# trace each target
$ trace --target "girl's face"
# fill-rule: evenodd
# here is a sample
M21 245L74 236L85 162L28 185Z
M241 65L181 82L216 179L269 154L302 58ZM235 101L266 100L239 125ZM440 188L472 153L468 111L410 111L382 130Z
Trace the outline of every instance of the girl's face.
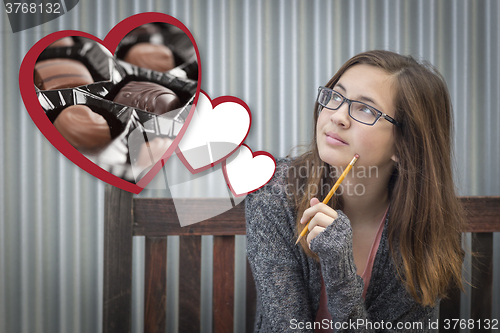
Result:
M361 155L355 167L363 166L368 167L375 166L383 169L392 170L393 162L397 159L394 155L394 125L382 117L372 126L361 123L350 117L348 111L349 105L345 101L338 110L323 108L318 117L317 124L317 142L320 158L328 164L344 169L356 153ZM349 99L363 102L394 118L395 112L394 100L395 94L392 77L383 70L373 66L361 64L357 64L345 71L333 89Z

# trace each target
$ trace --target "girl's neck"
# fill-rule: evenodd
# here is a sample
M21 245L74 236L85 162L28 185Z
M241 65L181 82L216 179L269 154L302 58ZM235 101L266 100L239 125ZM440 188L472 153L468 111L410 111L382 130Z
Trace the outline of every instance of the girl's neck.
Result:
M357 178L351 172L342 184L345 184L342 196L344 204L344 213L349 217L352 226L362 223L379 223L390 202L389 198L388 185L392 171L388 172L382 172L375 177Z
M383 195L367 196L363 198L355 198L343 196L344 202L344 213L348 216L353 227L363 224L372 223L378 224L386 210L390 202L387 192Z

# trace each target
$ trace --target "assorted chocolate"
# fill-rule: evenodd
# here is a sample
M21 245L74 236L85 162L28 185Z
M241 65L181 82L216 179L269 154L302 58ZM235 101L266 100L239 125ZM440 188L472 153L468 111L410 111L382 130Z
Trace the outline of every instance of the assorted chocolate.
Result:
M49 47L66 47L73 46L75 43L72 37L64 37L56 41L49 45Z
M131 81L122 88L113 100L115 102L147 111L159 115L180 108L182 105L177 95L171 90L161 85L151 82Z
M115 55L119 62L121 61L146 69L150 69L158 72L171 73L179 77L183 77L195 80L198 80L198 64L195 50L188 36L180 29L172 25L157 23L150 23L141 26L131 31L120 43L115 51Z
M51 90L56 89L71 88L94 83L92 76L87 68L80 62L76 60L60 58L45 60L36 63L34 71L34 82L37 87L42 90Z
M172 70L175 66L174 56L170 48L164 45L148 43L140 43L131 47L125 55L124 61L137 66L161 72L166 72Z
M139 180L132 172L132 166L149 167L161 158L182 128L191 108L197 88L197 60L193 45L184 33L180 34L176 27L161 23L154 23L141 26L130 32L122 41L113 56L103 47L94 41L83 37L65 37L53 43L40 54L34 69L34 83L40 104L55 127L69 143L104 169L128 181L135 182Z
M111 136L110 129L107 122L104 117L92 111L88 106L82 105L73 105L66 108L61 112L53 123L55 127L69 143L82 152L89 153L97 153L111 142Z
M134 29L126 35L128 36L124 38L125 42L127 39L132 37L135 38L142 36L146 36L147 39L151 39L151 36L156 36L157 34L161 34L161 30L159 25L154 23L149 23L140 26ZM158 37L154 39L158 40Z

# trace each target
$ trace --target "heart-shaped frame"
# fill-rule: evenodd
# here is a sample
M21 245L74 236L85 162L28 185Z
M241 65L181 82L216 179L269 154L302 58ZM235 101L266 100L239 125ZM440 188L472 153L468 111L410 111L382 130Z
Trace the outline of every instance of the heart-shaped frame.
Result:
M39 41L30 49L22 61L19 77L19 83L22 99L34 123L52 145L71 161L90 174L105 182L122 189L137 194L151 181L174 151L182 138L193 115L194 108L197 103L200 92L201 74L201 68L199 51L192 35L183 23L171 16L162 13L148 12L128 17L113 27L103 40L84 32L72 30L66 30L52 33ZM174 25L183 31L189 38L195 50L198 62L198 82L194 102L185 123L173 142L163 156L137 184L133 183L114 175L100 167L83 155L66 140L53 125L45 113L38 100L33 80L33 73L35 64L42 51L53 42L67 36L81 36L95 41L106 47L113 55L121 40L132 30L144 24L153 22L161 22Z

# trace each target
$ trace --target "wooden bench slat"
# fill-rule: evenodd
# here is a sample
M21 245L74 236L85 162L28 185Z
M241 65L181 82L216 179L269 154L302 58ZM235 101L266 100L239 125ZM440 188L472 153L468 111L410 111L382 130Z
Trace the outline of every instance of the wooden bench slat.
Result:
M144 322L144 333L166 332L166 269L167 247L167 239L163 238L150 237L146 237L146 242L145 255L146 259L145 266L145 290L144 295L145 299Z
M179 248L180 255L179 266L179 323L178 332L200 332L200 307L201 301L200 297L201 293L201 236L181 236Z
M471 304L471 319L475 320L474 329L471 329L471 332L484 332L483 326L479 329L478 321L483 325L486 319L492 319L492 294L493 290L492 286L493 268L493 233L474 233L472 236L472 243L471 248L473 255L478 254L474 258L471 269L472 273Z
M487 197L477 196L475 197L462 197L460 198L465 211L468 223L465 232L496 232L500 231L500 196L493 196Z
M103 333L122 332L127 333L131 331L131 303L132 267L132 193L117 189L109 185L105 187L104 238L103 307Z
M184 227L180 226L172 199L166 198L135 198L134 203L134 236L141 236L153 235L157 236L178 235L246 235L244 213L244 201L232 209L205 221ZM465 232L496 232L500 230L500 222L498 218L500 214L500 196L492 197L464 197L460 198L466 212L468 223ZM193 198L189 199L175 199L189 201L193 208L193 215L198 211L209 211L221 206L228 199L208 199L204 198L198 199Z
M134 236L145 236L152 235L157 236L180 235L246 235L245 223L244 201L238 205L227 211L210 219L184 227L180 226L174 206L173 199L134 199ZM193 209L193 216L196 216L197 211L212 211L227 201L227 199L193 199L181 199L188 201Z
M213 243L213 333L222 333L233 332L234 314L233 316L234 304L234 280L235 238L231 236L214 236Z

